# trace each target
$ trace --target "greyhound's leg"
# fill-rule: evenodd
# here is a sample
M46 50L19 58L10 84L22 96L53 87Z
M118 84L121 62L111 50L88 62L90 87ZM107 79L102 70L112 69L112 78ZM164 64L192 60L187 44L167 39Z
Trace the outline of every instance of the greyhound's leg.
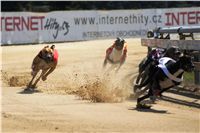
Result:
M149 98L152 94L149 92L148 94L141 97L137 99L137 104L140 104L140 102L147 98Z
M168 90L174 86L169 86L171 87L165 88L161 90L159 95L160 95L161 98L162 94L162 93Z
M54 71L56 67L53 67L51 68L45 73L44 74L42 77L42 80L45 81L46 80L48 75Z
M143 87L139 87L138 85L142 75L143 74L139 72L139 73L136 79L136 82L134 83L133 90L135 93L138 89L139 90Z
M152 91L152 87L150 84L149 89L149 90L148 94L141 97L137 99L137 103L136 107L139 108L148 109L152 106L144 105L146 104L141 104L141 100L142 101L147 98L148 98L153 95Z
M106 74L112 71L113 69L117 67L116 64L111 64L111 65L105 72Z
M161 92L160 94L161 90L161 87L159 83L160 82L159 77L156 77L152 84L151 91L152 89L152 96L151 94L150 99L154 104L155 102L158 97L159 95L160 97Z
M36 86L36 85L39 81L41 77L45 74L48 69L44 69L46 70L42 70L42 72L40 76L38 77L33 85L34 89Z
M32 78L28 85L27 84L27 88L28 88L32 87L32 83L36 75L34 76L32 76Z
M116 65L115 69L116 67L115 72L116 73L118 73L119 69L121 68L124 63L121 64L121 62L118 66Z
M106 58L104 59L103 68L105 68L107 64L107 59Z
M136 84L138 84L140 80L142 73L139 72L139 73L136 80Z
M135 87L140 88L144 87L145 86L153 80L156 72L156 67L154 70L150 71L146 69L144 72L144 74L142 76L142 80L139 85L135 85Z
M151 96L148 92L148 94L142 97L137 99L137 103L136 107L140 109L140 108L143 109L150 109L152 107L150 106L145 104L141 104L141 100L142 101L145 99L150 97Z
M145 93L149 88L149 85L148 85L143 89L139 91L140 92L135 91L135 98L137 98L141 95Z
M39 71L40 70L35 70L33 71L32 69L32 73L30 74L32 74L32 78L27 87L28 88L32 87L32 83L36 76Z
M145 70L141 76L141 79L140 84L143 84L148 78L148 72L146 71Z

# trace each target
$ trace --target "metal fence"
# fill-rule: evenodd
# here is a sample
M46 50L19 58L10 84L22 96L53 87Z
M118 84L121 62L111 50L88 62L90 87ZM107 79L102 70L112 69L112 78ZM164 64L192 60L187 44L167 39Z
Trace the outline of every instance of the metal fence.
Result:
M160 27L148 32L147 35L148 39L141 39L141 45L146 46L147 46L150 51L152 47L168 48L172 46L176 46L183 50L185 50L191 53L193 53L194 59L195 70L194 75L195 83L196 85L200 85L200 39L200 26L195 26L191 27L178 27L162 28ZM173 37L174 35L178 37L178 41L174 38Z

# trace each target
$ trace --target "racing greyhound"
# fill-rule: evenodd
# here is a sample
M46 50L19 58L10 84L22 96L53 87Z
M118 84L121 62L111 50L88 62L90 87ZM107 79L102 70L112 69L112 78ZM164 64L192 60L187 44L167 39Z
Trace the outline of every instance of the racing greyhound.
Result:
M31 71L32 78L28 85L27 84L27 89L33 89L35 88L37 83L38 83L41 77L44 82L46 80L48 75L54 71L57 65L58 59L58 53L56 49L55 50L55 45L50 46L52 47L46 46L37 54L33 60L32 65L32 73ZM37 74L41 69L42 71L41 75L37 78L33 84L32 83Z
M112 46L111 46L106 50L106 54L103 65L103 68L105 68L108 62L112 65L109 69L109 71L112 69L117 67L116 71L117 73L120 68L124 63L126 59L127 55L127 45L123 45L126 43L124 39L117 37L117 38Z

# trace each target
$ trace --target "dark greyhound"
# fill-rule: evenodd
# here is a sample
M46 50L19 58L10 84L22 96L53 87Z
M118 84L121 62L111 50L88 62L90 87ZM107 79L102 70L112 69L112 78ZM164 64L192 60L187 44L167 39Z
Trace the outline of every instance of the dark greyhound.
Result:
M152 76L154 73L156 69L156 65L158 65L158 60L162 57L169 57L175 60L178 60L180 55L181 55L181 52L179 48L175 46L173 46L171 47L165 51L161 49L155 49L151 51L145 59L143 59L139 65L139 73L136 80L136 86L143 83L148 77L148 76ZM139 88L134 86L134 92L136 92L136 89L141 89Z
M194 69L194 65L190 56L185 55L181 57L180 57L178 61L176 61L167 57L162 58L158 61L160 62L156 69L157 69L153 76L148 78L143 84L139 85L139 87L142 87L147 86L148 88L148 94L138 98L137 101L137 108L149 108L152 106L148 106L145 104L141 104L141 103L144 99L149 98L152 96L158 96L162 94L165 91L175 86L180 84L182 81L182 76L184 72L185 71L190 72Z

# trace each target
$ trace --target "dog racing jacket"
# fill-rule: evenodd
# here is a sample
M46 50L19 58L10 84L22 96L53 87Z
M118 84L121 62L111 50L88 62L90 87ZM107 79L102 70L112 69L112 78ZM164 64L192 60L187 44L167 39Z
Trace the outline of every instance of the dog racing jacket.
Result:
M54 61L57 62L58 62L58 55L59 57L58 52L55 48L54 51Z
M112 63L119 63L120 61L120 64L123 64L125 61L127 54L127 45L124 46L122 50L123 51L118 51L116 50L114 44L106 50L106 59L107 59ZM119 60L117 56L121 56L119 58ZM117 52L118 52L120 53L118 54Z
M176 77L178 72L179 73L183 72L183 70L180 70L174 74L174 75L169 72L165 64L169 61L173 61L175 64L176 61L168 57L164 57L160 59L159 58L159 63L158 67L162 69L162 70L168 78L172 80L172 81L181 82L183 81L183 78L178 78Z

